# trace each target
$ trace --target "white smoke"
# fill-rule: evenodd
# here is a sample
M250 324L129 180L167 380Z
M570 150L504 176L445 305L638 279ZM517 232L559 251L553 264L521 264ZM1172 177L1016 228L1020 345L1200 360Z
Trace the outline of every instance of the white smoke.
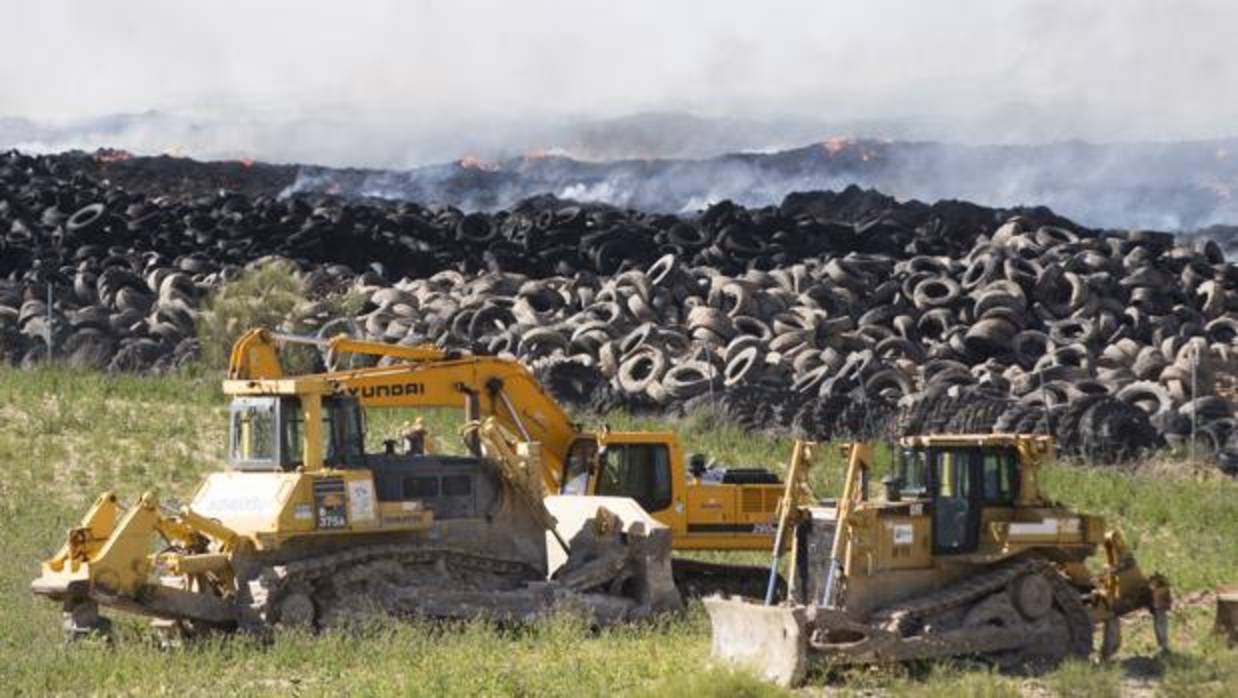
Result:
M299 3L264 0L215 0L208 2L44 0L7 13L0 49L0 146L40 151L117 146L141 154L172 152L205 159L240 159L397 169L452 162L468 154L495 160L555 148L581 159L708 157L722 152L766 151L803 145L835 134L982 145L1087 141L1157 141L1232 137L1238 120L1238 62L1232 59L1230 28L1238 26L1238 3L1222 0L1003 0L872 0L856 3L786 0L766 9L738 0L676 2L588 0L369 0L363 3ZM1174 212L1132 218L1126 210L1153 171L1130 171L1128 159L1094 160L1082 171L1072 159L1029 150L1027 156L1049 160L983 177L963 177L946 158L909 159L906 173L878 183L893 195L968 198L994 205L1048 203L1091 222L1126 221L1168 227L1181 222ZM717 167L706 181L683 182L687 170L671 168L663 179L574 180L549 191L623 205L648 200L654 186L667 186L673 211L727 198L759 203L777 201L790 188L841 186L851 181L826 175L753 180L742 168ZM366 195L394 197L406 194L398 177L363 173ZM457 202L486 208L524 193L506 181L484 200ZM320 190L333 185L310 171L292 189ZM1215 183L1227 191L1235 179L1226 176ZM1096 198L1110 186L1121 195Z
M1238 111L1238 62L1233 60L1229 28L1238 26L1238 4L1219 0L1043 1L883 0L855 3L788 0L767 11L745 2L553 1L370 0L364 3L303 3L220 0L208 2L45 0L9 13L0 47L0 115L32 117L42 124L154 109L168 118L89 130L78 143L104 138L145 153L179 147L198 157L240 152L262 159L392 167L440 161L471 152L571 144L529 141L562 131L562 126L637 112L677 110L845 128L848 134L974 142L1034 142L1075 138L1094 140L1171 139L1231 136ZM793 142L757 142L737 147L790 146L809 140L798 136Z

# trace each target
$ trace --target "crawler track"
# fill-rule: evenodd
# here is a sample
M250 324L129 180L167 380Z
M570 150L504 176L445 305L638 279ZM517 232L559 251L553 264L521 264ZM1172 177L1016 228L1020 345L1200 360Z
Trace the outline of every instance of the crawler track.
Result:
M299 559L291 562L263 567L244 587L243 601L249 612L244 616L249 627L273 627L277 625L317 627L330 626L364 611L443 618L475 617L518 618L539 614L572 593L543 582L540 572L523 562L445 548L428 548L414 543L371 546ZM612 605L626 603L621 599L614 599Z
M1088 657L1092 649L1093 626L1079 591L1071 586L1051 562L1037 557L1012 561L936 591L876 611L866 624L872 631L867 642L853 645L831 641L830 633L842 626L832 615L814 629L811 644L832 658L864 660L879 659L898 661L948 656L975 655L987 656L1003 666L1037 661L1052 663L1070 656ZM1044 597L1044 609L1032 615L1018 610L1015 588L1020 579L1037 576L1046 581L1038 583L1049 596ZM862 625L848 624L851 631Z

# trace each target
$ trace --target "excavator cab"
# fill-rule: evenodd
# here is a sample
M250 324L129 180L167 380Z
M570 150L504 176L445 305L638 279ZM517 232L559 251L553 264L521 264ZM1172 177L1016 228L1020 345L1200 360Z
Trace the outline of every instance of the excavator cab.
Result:
M645 511L656 513L669 508L674 500L672 456L670 447L667 442L651 441L629 442L621 438L613 441L594 438L579 438L573 443L564 462L564 471L560 493L571 495L592 495L633 498Z
M646 511L656 516L671 507L675 499L675 458L679 456L669 437L651 438L644 434L612 433L608 432L597 436L577 438L573 443L564 461L559 494L624 497L633 499Z
M609 445L599 453L599 468L595 495L625 497L633 499L647 512L660 512L670 507L673 499L671 456L669 447L664 443L618 443Z

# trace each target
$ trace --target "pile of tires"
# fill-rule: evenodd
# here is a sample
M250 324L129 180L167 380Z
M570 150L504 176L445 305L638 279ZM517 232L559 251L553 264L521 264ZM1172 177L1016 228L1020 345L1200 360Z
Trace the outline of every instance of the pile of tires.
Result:
M1099 461L1125 460L1153 448L1195 440L1209 452L1227 449L1233 429L1232 406L1216 394L1219 380L1236 372L1234 272L1210 243L1188 248L1151 233L1081 237L1063 228L1032 228L1016 217L962 258L917 255L906 259L858 253L731 275L664 256L647 268L604 277L582 273L538 279L497 272L472 278L450 271L385 287L367 286L376 278L357 277L373 302L357 323L371 339L407 343L430 342L466 350L515 356L535 367L568 361L579 371L593 369L610 402L639 410L676 409L711 401L744 426L794 429L821 437L836 433L1023 430L1057 433L1063 451ZM865 405L864 425L835 427L846 404ZM885 423L902 412L901 427Z
M503 212L475 213L405 202L347 202L328 197L275 199L222 193L203 198L164 198L130 192L83 175L68 158L0 154L0 357L25 366L51 355L75 365L117 371L167 371L193 361L199 350L195 328L208 293L250 266L275 258L291 261L315 294L354 289L368 299L358 315L330 325L369 339L406 344L422 343L516 357L532 367L561 399L583 409L677 413L707 407L742 426L826 438L952 431L1042 431L1056 434L1063 451L1096 461L1120 461L1157 447L1193 444L1202 453L1238 453L1231 393L1238 373L1238 270L1215 243L1144 231L1105 232L1083 229L1041 208L1010 213L959 202L902 202L862 189L790 194L780 206L750 210L725 202L691 216L652 215L537 196Z

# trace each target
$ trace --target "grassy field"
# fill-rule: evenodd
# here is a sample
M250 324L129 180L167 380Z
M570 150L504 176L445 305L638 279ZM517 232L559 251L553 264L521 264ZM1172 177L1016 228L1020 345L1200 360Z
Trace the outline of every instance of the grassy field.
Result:
M216 638L176 650L160 650L143 622L121 616L115 644L61 645L58 608L29 594L28 586L40 560L51 553L97 493L112 488L130 502L145 489L157 488L165 499L185 499L201 473L222 466L226 409L214 377L143 378L76 373L54 369L23 372L0 368L0 630L0 693L20 695L74 694L487 695L779 695L783 693L746 675L709 667L707 618L698 604L679 617L644 626L593 633L573 618L559 618L516 631L477 623L446 627L383 621L358 634L281 635L273 645L263 647L243 638ZM976 665L942 662L901 669L863 670L816 678L803 695L1073 696L1078 695L1238 696L1238 655L1207 635L1213 606L1205 591L1224 581L1238 581L1238 483L1172 464L1125 472L1058 465L1047 470L1045 483L1051 495L1083 510L1103 514L1125 530L1145 568L1169 574L1182 601L1173 614L1175 654L1155 659L1149 630L1142 618L1128 627L1125 647L1117 661L1103 666L1076 662L1036 677L1000 675ZM790 442L742 434L699 416L674 424L615 418L611 426L669 426L680 431L689 448L735 464L786 463ZM830 456L814 473L819 494L835 493L842 469L838 456ZM379 441L409 415L372 415L372 440ZM453 415L436 415L430 424L444 445L453 444Z

